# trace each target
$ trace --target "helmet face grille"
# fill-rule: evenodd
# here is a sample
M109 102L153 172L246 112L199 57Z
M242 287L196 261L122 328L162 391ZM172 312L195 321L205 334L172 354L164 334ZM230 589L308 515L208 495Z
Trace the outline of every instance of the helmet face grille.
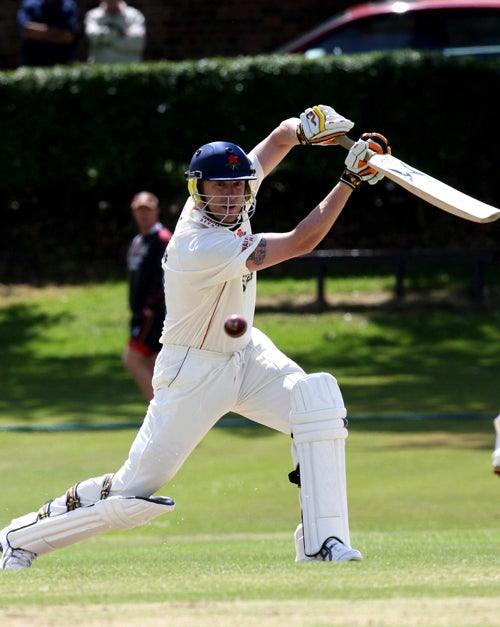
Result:
M233 229L239 226L244 222L252 217L255 211L256 205L256 198L254 193L250 190L245 192L243 199L240 204L238 213L235 213L235 208L238 206L231 202L230 197L223 195L207 195L200 192L197 187L197 180L191 179L188 185L195 190L191 195L197 209L213 223Z

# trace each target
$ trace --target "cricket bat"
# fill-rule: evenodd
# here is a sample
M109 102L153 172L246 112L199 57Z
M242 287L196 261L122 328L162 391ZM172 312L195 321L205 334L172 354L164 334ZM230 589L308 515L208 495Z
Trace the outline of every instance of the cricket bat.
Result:
M482 202L436 179L391 155L371 153L368 164L411 193L433 205L451 214L467 220L479 223L486 223L494 221L500 218L500 209ZM348 150L355 142L347 136L339 136L334 139L337 143Z

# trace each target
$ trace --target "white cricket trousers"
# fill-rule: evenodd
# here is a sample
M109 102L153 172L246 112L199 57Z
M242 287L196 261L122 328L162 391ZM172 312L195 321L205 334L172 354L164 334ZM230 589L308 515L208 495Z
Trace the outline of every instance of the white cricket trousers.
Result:
M131 447L127 461L115 475L112 482L111 495L136 496L149 497L170 481L196 446L221 417L231 411L286 434L290 434L290 392L294 383L305 375L304 371L294 362L287 357L260 331L254 328L248 345L242 350L229 355L179 346L164 346L157 359L153 377L154 397L150 404L144 421Z

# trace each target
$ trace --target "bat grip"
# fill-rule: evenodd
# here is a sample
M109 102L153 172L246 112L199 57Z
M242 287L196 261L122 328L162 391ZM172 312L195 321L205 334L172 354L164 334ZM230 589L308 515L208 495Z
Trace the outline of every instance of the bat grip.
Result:
M337 137L336 136L335 140L338 144L347 150L351 150L350 149L354 144L356 142L346 135L341 135ZM374 153L373 151L369 150L368 149L367 155L368 160Z
M355 142L350 138L346 135L341 135L337 137L336 136L335 140L338 144L347 150L349 150Z

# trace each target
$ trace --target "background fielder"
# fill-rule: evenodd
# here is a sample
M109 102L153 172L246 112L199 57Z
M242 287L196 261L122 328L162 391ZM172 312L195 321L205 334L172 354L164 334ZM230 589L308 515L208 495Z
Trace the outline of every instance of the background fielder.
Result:
M161 260L172 233L159 222L160 207L158 198L149 191L141 191L134 196L131 202L131 211L139 233L131 241L127 251L127 261L129 296L129 306L131 311L130 338L122 357L124 366L133 376L139 388L148 402L153 398L152 378L155 360L161 348L160 340L165 314L165 303Z
M36 557L110 529L134 527L174 508L174 502L167 497L152 496L174 476L194 448L220 417L231 410L292 437L293 481L298 484L302 519L295 532L296 560L346 561L363 559L360 552L350 546L345 469L346 410L335 378L327 373L306 374L302 368L277 349L268 337L253 327L256 287L256 271L308 252L318 245L334 224L353 190L366 179L371 185L383 177L366 164L367 149L388 152L387 142L381 135L367 134L351 148L345 161L347 167L328 195L290 232L252 234L249 220L255 209L255 195L263 179L298 145L331 145L354 124L325 105L318 105L280 123L248 156L236 144L220 141L201 146L194 154L186 174L190 194L167 249L163 264L167 312L153 379L154 396L124 464L116 473L81 481L59 497L46 503L40 510L13 520L0 534L3 568L27 568ZM243 336L234 339L223 332L224 319L235 312L244 315L249 327Z

